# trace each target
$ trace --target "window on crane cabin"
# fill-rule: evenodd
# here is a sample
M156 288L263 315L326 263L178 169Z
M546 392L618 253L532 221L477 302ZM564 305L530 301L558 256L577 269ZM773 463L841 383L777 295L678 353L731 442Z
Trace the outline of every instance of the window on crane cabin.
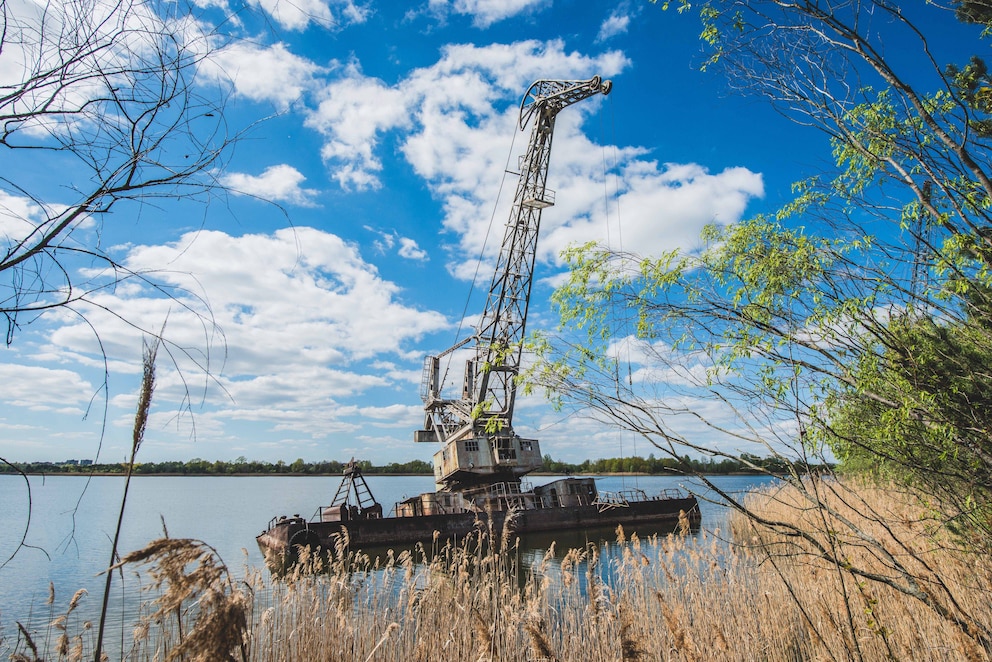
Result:
M497 453L499 460L515 460L517 457L516 449L514 447L511 439L499 439L497 442Z

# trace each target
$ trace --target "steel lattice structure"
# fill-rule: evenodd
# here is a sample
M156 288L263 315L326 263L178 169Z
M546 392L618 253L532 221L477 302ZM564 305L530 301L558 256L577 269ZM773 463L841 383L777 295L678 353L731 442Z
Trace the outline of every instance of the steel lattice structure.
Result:
M521 440L512 430L513 409L532 284L542 209L554 205L554 193L546 188L556 115L564 108L596 94L609 94L612 82L596 77L585 81L539 80L531 85L520 104L519 123L521 131L533 120L527 151L520 161L517 187L484 310L475 335L436 356L426 358L422 391L426 410L425 429L416 433L416 441L440 441L445 447L435 455L435 470L439 488L452 489L499 479L514 479L541 467L541 456L536 440ZM441 396L440 358L475 340L475 356L466 363L461 399L446 399Z

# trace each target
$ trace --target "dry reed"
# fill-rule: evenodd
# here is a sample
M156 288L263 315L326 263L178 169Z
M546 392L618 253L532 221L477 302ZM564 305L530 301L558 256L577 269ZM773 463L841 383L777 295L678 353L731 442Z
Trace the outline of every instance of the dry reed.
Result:
M986 660L990 651L931 605L892 586L850 572L855 566L885 573L890 556L912 571L938 604L955 604L955 615L978 631L992 627L992 559L963 551L931 515L932 507L890 488L840 484L817 487L829 516L791 488L754 493L747 505L771 521L799 524L815 539L802 541L772 533L739 516L732 519L732 541L723 540L718 532L641 539L629 536L618 554L602 555L596 546L566 551L558 561L550 552L523 578L510 540L487 531L471 544L421 547L377 560L341 545L327 558L308 558L283 579L273 580L259 570L248 571L243 591L235 591L219 561L198 543L165 539L123 559L128 563L150 563L153 589L158 592L128 660L201 659L230 660L235 654L256 662L347 660L386 662L469 660L515 661L734 660ZM815 553L816 542L838 552L849 566L829 563ZM22 636L17 661L41 659ZM853 530L887 544L889 556L852 534ZM73 659L60 644L56 659ZM207 656L207 638L218 645Z

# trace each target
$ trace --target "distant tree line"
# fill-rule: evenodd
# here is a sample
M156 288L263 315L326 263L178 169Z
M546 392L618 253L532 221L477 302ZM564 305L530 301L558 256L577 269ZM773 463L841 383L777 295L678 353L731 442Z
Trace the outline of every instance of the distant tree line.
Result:
M696 459L687 456L680 459L667 458L657 459L653 454L646 457L606 458L573 463L554 460L549 454L544 457L544 471L556 474L585 474L632 473L653 474L691 472L714 474L749 473L756 467L766 471L785 472L788 466L780 459L745 455L740 458ZM197 458L186 461L145 462L135 465L134 475L341 475L346 463L338 461L305 462L301 457L290 463L281 460L276 462L252 461L240 457L233 461L209 461ZM53 474L124 474L127 463L94 463L76 460L68 460L63 462L32 462L0 464L0 473ZM429 462L418 460L377 466L366 460L356 462L365 474L405 474L432 475L433 469Z
M272 462L248 460L243 456L231 461L210 461L197 458L186 461L145 462L135 464L134 475L153 475L157 474L180 475L276 475L280 474L303 475L318 475L341 474L346 463L338 461L305 462L301 457L290 463L282 461ZM62 462L14 462L9 465L0 465L0 473L55 474L66 474L94 473L101 474L124 474L127 463L84 463L74 460ZM419 460L375 466L370 461L356 461L365 474L433 474L431 463Z
M739 457L698 459L687 456L678 459L669 457L657 458L652 454L646 458L639 456L587 460L577 464L557 461L545 454L544 461L544 468L547 472L564 474L575 473L590 474L619 473L661 474L668 473L699 473L715 475L724 474L771 472L776 473L788 472L788 463L779 457L764 458L745 453Z

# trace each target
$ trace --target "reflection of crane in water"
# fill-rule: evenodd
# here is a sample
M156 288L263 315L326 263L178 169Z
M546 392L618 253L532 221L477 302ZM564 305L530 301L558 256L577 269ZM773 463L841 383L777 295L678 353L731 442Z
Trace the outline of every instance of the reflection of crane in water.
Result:
M540 80L531 85L520 104L519 125L522 131L533 118L534 122L526 153L520 160L518 184L484 312L475 334L438 355L425 358L422 389L426 415L424 429L415 432L415 442L441 442L442 448L434 456L435 477L439 491L459 491L466 488L502 482L518 482L527 473L542 468L543 460L537 440L521 439L513 430L512 417L534 267L541 211L554 204L554 192L545 189L556 115L565 107L592 96L610 93L612 83L597 76L587 81ZM475 341L475 356L466 362L461 398L452 400L442 397L441 358Z

